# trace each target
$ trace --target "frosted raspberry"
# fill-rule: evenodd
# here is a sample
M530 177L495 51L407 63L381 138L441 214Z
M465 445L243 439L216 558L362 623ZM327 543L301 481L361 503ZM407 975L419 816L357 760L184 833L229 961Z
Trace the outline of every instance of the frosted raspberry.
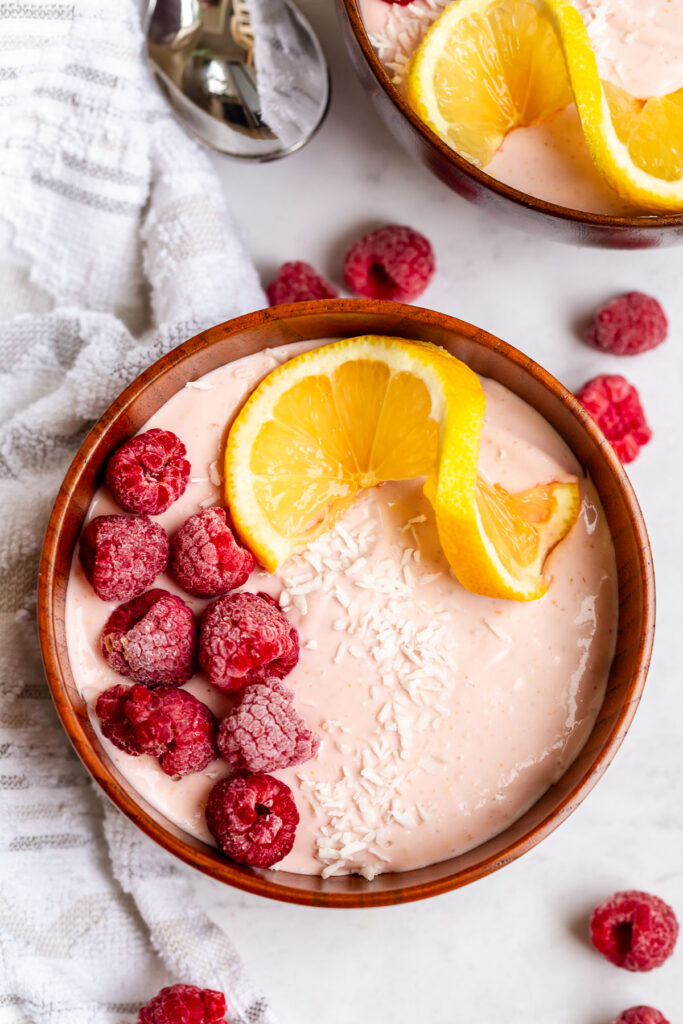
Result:
M189 593L196 596L215 596L223 594L245 583L256 564L252 554L239 544L228 521L226 511L221 508L208 508L190 517L171 540L171 569L178 583Z
M649 442L652 436L652 432L646 421L637 390L623 376L613 375L601 375L587 382L577 394L577 398L594 419L623 463L631 462L638 456L641 447Z
M299 816L291 790L284 783L265 773L240 773L218 782L211 791L206 809L206 818L209 829L223 851L237 863L262 868L270 867L289 853L293 845Z
M600 349L616 355L633 355L647 351L661 344L666 338L668 330L668 321L660 304L655 298L639 292L631 292L613 300L598 311L594 324L589 331L589 340Z
M269 304L274 305L311 300L337 297L338 292L331 284L318 274L310 264L300 261L285 262L279 269L277 278L266 288Z
M211 710L201 701L184 689L166 688L156 692L161 694L163 711L170 722L173 735L165 750L160 754L160 763L163 771L169 776L178 777L202 771L217 757L216 738L218 724Z
M221 597L206 608L201 621L199 648L199 662L210 682L221 690L238 691L248 684L264 681L270 677L284 678L292 669L299 659L299 641L297 632L280 610L276 601L268 595L242 592Z
M164 988L145 1006L140 1009L137 1024L225 1024L227 1009L225 996L218 991L198 988L190 985L178 984L173 986Z
M170 776L178 777L201 771L218 756L215 741L218 723L209 708L187 691L174 688L163 688L153 691L139 683L132 686L116 685L103 692L98 699L96 709L103 735L118 748L133 756L148 754L159 758L163 771Z
M157 587L120 606L111 614L104 627L101 639L102 654L112 669L120 674L152 687L164 685L179 685L187 681L194 672L197 638L197 624L192 612L182 599Z
M384 299L411 302L424 291L435 270L435 262L432 248L428 240L407 226L389 225L364 236L353 245L345 257L344 276L348 288L358 295L373 299Z
M81 535L79 553L84 573L98 596L104 601L124 601L139 595L151 585L158 575L165 570L169 557L169 541L162 527L145 516L105 515L97 517L90 521Z
M118 504L125 510L142 514L154 515L162 513L185 491L191 470L185 446L172 431L153 428L131 439L120 447L111 457L107 466L105 480Z
M162 696L139 684L131 686L120 684L103 691L97 700L96 711L102 732L116 747L133 756L144 754L157 756L165 750L174 736L169 718L162 712Z
M617 893L598 907L593 913L590 924L591 940L596 949L612 963L631 971L648 971L661 965L672 954L678 934L678 924L673 910L663 901L654 895L637 891L626 891Z
M669 1022L660 1011L648 1006L638 1006L623 1011L611 1024L669 1024Z
M276 679L270 679L263 683L248 686L242 693L240 701L221 723L217 741L219 749L225 760L235 768L251 771L274 771L302 763L314 757L318 750L320 741L308 727L293 706L294 693Z

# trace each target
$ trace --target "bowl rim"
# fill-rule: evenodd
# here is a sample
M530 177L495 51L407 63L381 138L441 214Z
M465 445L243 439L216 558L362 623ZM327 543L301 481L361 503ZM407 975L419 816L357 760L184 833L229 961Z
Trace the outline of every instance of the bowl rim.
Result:
M552 833L589 794L613 759L633 719L645 685L654 638L655 612L654 572L648 534L633 488L616 454L588 413L566 388L534 360L492 334L459 319L432 310L386 301L334 299L295 303L253 312L204 330L156 360L119 394L89 431L72 460L56 498L47 527L40 558L37 609L40 645L48 685L62 725L83 764L114 805L152 840L190 866L215 879L251 893L284 902L330 908L360 908L401 904L438 895L482 878L523 855ZM225 858L218 862L199 848L173 834L146 811L144 806L125 791L91 742L72 704L61 668L56 638L60 623L56 619L57 555L62 529L70 511L75 489L103 435L147 389L154 391L155 382L205 348L275 321L286 322L346 314L390 316L403 323L416 321L458 335L512 362L523 374L533 377L568 409L588 433L611 470L637 539L639 572L643 590L643 617L635 665L621 708L612 719L609 732L591 768L540 822L501 850L445 876L388 890L372 889L373 883L366 883L362 891L343 892L330 890L311 891L287 885L284 877L302 878L285 872L246 869Z
M414 129L430 144L439 151L440 155L482 186L519 206L553 218L598 228L615 228L623 230L654 231L664 228L683 227L683 213L658 214L646 214L635 216L590 213L553 203L539 198L503 183L468 161L445 143L413 110L392 82L373 48L364 24L358 0L336 0L347 17L356 40L374 78L393 104Z

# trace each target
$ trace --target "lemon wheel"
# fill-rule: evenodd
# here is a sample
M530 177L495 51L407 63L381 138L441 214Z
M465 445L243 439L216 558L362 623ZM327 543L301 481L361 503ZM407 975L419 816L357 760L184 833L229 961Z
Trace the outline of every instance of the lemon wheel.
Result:
M430 28L412 60L406 82L406 97L420 117L449 145L479 167L485 167L494 156L508 133L515 128L542 123L568 105L572 99L563 52L550 14L543 6L527 0L458 0L448 6Z
M469 589L492 596L528 600L541 596L549 583L542 570L549 550L565 536L579 513L578 484L550 483L515 496L478 478L478 459L486 400L478 376L463 363L436 346L394 338L367 336L331 343L296 357L270 373L253 392L232 424L225 453L226 501L239 534L265 568L273 572L291 553L331 527L360 490L385 481L426 477L425 492L434 508L441 543L456 576Z
M511 130L544 122L574 100L593 162L612 189L632 204L651 211L683 211L683 89L665 96L641 99L600 78L596 58L581 14L570 0L454 0L432 25L412 59L406 82L406 97L420 117L450 146L480 168L487 166Z

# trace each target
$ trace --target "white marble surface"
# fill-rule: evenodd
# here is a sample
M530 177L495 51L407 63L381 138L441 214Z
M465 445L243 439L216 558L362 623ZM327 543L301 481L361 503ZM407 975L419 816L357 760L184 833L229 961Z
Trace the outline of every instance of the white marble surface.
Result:
M680 457L683 297L680 284L683 249L640 253L578 249L526 236L458 199L402 153L368 104L342 45L331 0L300 0L326 45L335 88L330 116L319 135L304 151L277 164L244 167L216 156L215 163L265 281L285 259L307 259L340 285L341 258L348 244L365 229L386 222L408 222L432 239L439 272L420 302L487 328L533 356L573 389L597 372L622 372L638 386L656 436L630 472L651 532L658 576L658 636L646 694L630 734L608 773L582 807L552 836L518 862L464 890L406 907L361 911L329 911L292 907L245 895L197 877L198 888L217 919L227 928L269 995L282 1024L342 1024L366 1020L376 1024L455 1024L608 1024L620 1009L643 1002L659 1007L676 1023L683 1014L683 941L676 957L661 969L639 977L609 966L585 943L587 915L594 904L621 887L651 889L672 903L683 920L683 781L679 717L683 704L678 648L681 631L681 505L683 494ZM579 340L575 325L606 298L632 288L657 294L671 318L669 342L651 354L624 360L598 355Z

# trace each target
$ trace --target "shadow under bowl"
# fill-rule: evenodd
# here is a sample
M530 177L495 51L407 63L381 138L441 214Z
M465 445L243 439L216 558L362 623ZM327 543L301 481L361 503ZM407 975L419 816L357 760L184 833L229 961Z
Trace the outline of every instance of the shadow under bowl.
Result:
M344 37L357 73L381 118L403 148L458 195L486 210L493 216L502 216L523 230L573 244L622 249L648 249L662 246L683 244L683 214L659 214L635 216L617 216L583 212L542 200L504 184L476 167L452 149L419 118L390 79L370 42L360 10L359 0L337 0L337 7Z
M654 634L655 600L651 552L641 512L626 474L608 442L573 396L531 359L486 332L443 314L395 303L339 299L269 308L208 329L167 354L129 385L88 434L64 479L48 524L40 566L38 600L40 640L47 678L60 718L82 762L113 802L144 832L175 856L221 882L270 898L322 907L370 907L422 899L462 886L495 871L535 846L569 816L600 778L621 743L633 717L645 683ZM139 430L160 407L187 383L229 362L266 348L303 340L363 335L380 334L420 340L443 346L478 373L498 381L534 407L563 437L597 487L614 541L618 574L619 619L617 643L603 705L586 745L565 775L516 822L485 844L457 857L413 871L380 875L371 882L355 876L323 878L270 870L253 870L236 865L211 846L187 834L140 797L116 767L93 729L69 663L65 622L65 601L73 553L86 515L110 453Z

